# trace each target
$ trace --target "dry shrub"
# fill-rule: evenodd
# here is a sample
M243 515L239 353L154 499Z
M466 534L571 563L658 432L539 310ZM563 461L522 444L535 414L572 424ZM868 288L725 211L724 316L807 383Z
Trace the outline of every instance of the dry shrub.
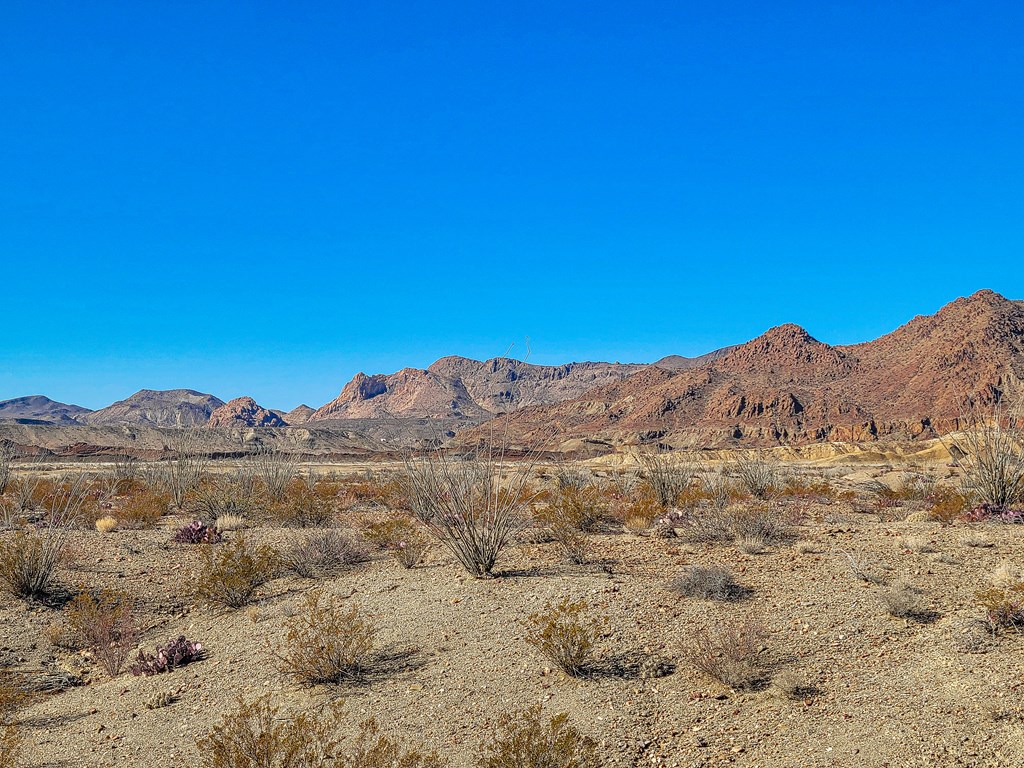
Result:
M274 448L262 447L250 458L255 473L259 478L271 501L279 501L284 497L287 487L296 475L298 468L298 461L294 456Z
M723 621L711 627L702 627L695 631L685 652L686 659L698 670L730 688L741 690L757 689L769 676L767 668L759 658L769 632L763 623L751 616L739 621Z
M150 528L158 524L164 514L168 511L171 501L171 495L165 492L149 489L128 498L118 511L121 527L141 529Z
M963 537L961 542L964 546L974 548L991 548L995 546L992 540L981 534L972 533Z
M16 597L27 599L45 599L52 595L57 588L56 575L66 556L67 530L48 528L30 533L18 532L8 540L0 543L0 579L7 591Z
M303 610L288 623L284 645L277 654L282 672L304 685L355 683L361 679L372 661L377 627L371 619L365 616L356 604L345 610L336 610L333 606L321 604L321 595L316 591L306 595Z
M96 530L101 533L110 533L117 529L118 525L118 520L111 516L107 515L96 520L95 525Z
M779 496L818 501L826 501L836 499L838 494L835 488L826 480L808 480L791 475L787 478L779 492Z
M284 495L269 508L269 515L280 525L291 527L326 527L334 524L337 510L336 489L328 483L318 483L314 477L296 477L288 483Z
M112 679L119 674L138 641L139 631L130 601L123 595L104 590L94 593L83 592L73 599L67 609L67 619L70 632L82 647L89 649Z
M1024 633L1024 581L1011 567L1004 565L994 572L991 587L978 591L976 597L992 630L1009 629Z
M233 541L216 546L206 545L204 553L204 563L197 582L197 594L201 599L230 608L240 608L249 603L257 588L271 579L278 567L279 557L270 546L249 547L242 536Z
M602 763L598 756L596 742L581 733L568 722L568 716L563 713L555 715L548 720L542 716L542 709L538 704L528 709L503 715L500 724L501 732L494 736L478 756L476 762L476 768L600 768Z
M987 411L973 399L969 399L962 410L960 420L963 425L962 431L942 438L945 446L962 470L961 494L999 511L1024 500L1024 432L1022 428L1024 399L1013 406L998 397Z
M281 556L283 564L302 578L312 578L333 573L343 568L368 560L369 553L363 541L354 533L349 531L343 532L332 529L326 529L311 532L300 538L293 540L284 551Z
M912 585L901 581L885 591L882 596L882 600L889 614L897 618L916 619L927 617L929 610L920 590Z
M804 674L794 670L788 670L772 680L773 687L786 698L792 701L810 702L819 692L818 687Z
M379 549L388 552L405 568L409 569L414 567L419 563L429 547L428 542L413 520L404 515L397 515L381 521L365 523L362 530L364 538Z
M13 474L13 461L16 455L12 441L5 439L0 440L0 495L5 494Z
M523 525L524 512L532 498L529 481L533 467L527 462L504 462L503 451L488 449L476 457L465 459L440 451L419 460L408 459L401 480L403 492L414 514L467 571L477 578L489 577L501 553L512 543Z
M946 486L935 486L931 491L927 499L931 503L928 512L929 519L944 525L949 525L961 519L967 510L969 501L959 490Z
M605 621L584 616L588 607L585 601L574 602L565 597L558 603L548 602L542 610L530 615L526 622L526 642L536 648L554 664L569 676L577 677L586 674L592 662L594 648L601 629Z
M778 493L782 484L777 461L758 457L754 454L746 453L740 453L730 465L730 470L753 497L764 500L770 498Z
M209 525L214 525L218 518L228 516L246 517L264 506L265 501L260 483L249 466L237 468L228 473L205 475L194 487L191 494L192 498L189 509L196 517Z
M607 510L599 491L595 486L589 485L580 486L574 485L567 485L556 490L545 504L535 506L534 515L536 521L553 529L560 528L567 528L579 531L590 531L606 516Z
M20 758L22 750L22 737L15 725L2 725L0 728L0 765L6 768L16 766Z
M672 580L669 588L685 596L718 601L725 601L734 600L744 596L748 590L738 584L730 570L720 566L701 566L693 565L685 568L681 575Z
M372 478L368 478L363 480L351 481L341 485L341 504L346 509L359 504L372 504L382 506L389 506L395 492L395 485L389 482L382 482Z
M694 467L690 464L682 461L670 454L658 453L643 453L638 456L644 471L643 477L658 503L664 508L676 506L678 498L691 486L695 473Z
M285 718L278 708L271 705L269 695L249 702L239 698L237 711L224 716L206 737L197 742L203 766L207 768L321 768L329 764L338 765L331 758L340 751L340 742L334 736L340 715L336 708L321 717L304 713Z
M664 511L653 495L645 494L633 500L624 507L622 511L623 524L628 531L637 535L641 535L649 529Z
M344 768L444 768L447 764L434 752L428 752L418 747L405 747L395 740L382 735L376 721L372 718L361 723L355 746L340 760L336 759L334 765Z

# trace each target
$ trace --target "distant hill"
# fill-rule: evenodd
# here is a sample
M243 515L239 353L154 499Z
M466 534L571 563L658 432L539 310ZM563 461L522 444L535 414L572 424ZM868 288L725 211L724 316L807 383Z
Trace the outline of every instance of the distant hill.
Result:
M988 290L949 304L934 315L915 318L897 330L874 341L848 346L831 346L814 339L806 330L788 323L699 364L676 371L652 365L622 381L602 386L564 403L523 409L510 417L509 433L515 443L535 447L553 447L574 439L599 439L613 444L662 443L676 447L693 446L766 445L823 441L865 441L887 436L910 438L931 437L956 426L961 397L968 394L988 403L1008 387L1018 387L1024 377L1024 302L1012 301ZM463 440L481 439L487 426L462 433Z
M179 389L159 391L143 389L128 398L91 413L79 420L89 425L102 426L127 424L163 427L185 427L205 424L214 411L226 403L214 396L187 389Z
M292 426L304 424L308 421L310 417L316 410L305 404L301 404L287 413L281 414L283 419L287 424Z
M27 424L47 424L72 425L80 423L79 418L91 413L90 409L75 405L58 402L41 395L33 395L0 401L0 421Z

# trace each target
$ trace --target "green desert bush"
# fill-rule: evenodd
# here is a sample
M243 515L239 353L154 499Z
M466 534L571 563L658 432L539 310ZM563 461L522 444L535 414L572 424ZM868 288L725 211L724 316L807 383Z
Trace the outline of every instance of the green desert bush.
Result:
M540 705L522 711L507 714L501 719L500 730L483 749L476 760L476 768L599 768L602 764L598 756L596 742L583 734L570 724L566 713L558 714L548 719L544 717Z
M249 546L243 536L230 542L217 545L205 545L204 562L197 581L197 595L207 602L231 608L239 608L248 604L258 588L273 577L279 566L280 560L278 554L269 546Z

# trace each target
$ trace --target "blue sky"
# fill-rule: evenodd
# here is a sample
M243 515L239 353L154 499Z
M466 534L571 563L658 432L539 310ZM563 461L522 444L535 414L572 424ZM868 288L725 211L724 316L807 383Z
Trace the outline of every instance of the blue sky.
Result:
M1024 98L1024 6L1008 2L563 3L263 2L28 3L1 0L0 238L6 322L0 348L0 399L36 393L96 408L143 388L189 387L227 398L249 393L270 408L325 403L356 371L386 372L453 354L484 358L531 347L533 363L597 360L649 361L670 353L693 355L754 337L772 325L794 321L830 344L864 341L983 286L1024 300Z

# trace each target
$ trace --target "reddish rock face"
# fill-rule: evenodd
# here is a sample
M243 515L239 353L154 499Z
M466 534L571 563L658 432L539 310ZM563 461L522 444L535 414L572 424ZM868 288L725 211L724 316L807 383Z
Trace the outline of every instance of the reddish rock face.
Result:
M250 397L239 397L228 402L216 409L210 416L207 426L212 428L217 427L279 427L286 426L286 422L277 414L260 406Z
M1024 378L1024 302L1010 301L988 290L951 303L932 316L918 317L890 334L868 343L834 347L816 340L796 325L780 325L757 338L692 367L672 372L650 367L620 382L598 387L577 398L555 405L523 409L511 416L509 429L514 443L543 449L571 438L596 438L621 443L643 442L643 435L657 435L659 441L679 446L762 445L824 441L869 441L885 437L930 438L954 425L967 395L988 403ZM486 428L464 432L464 439L472 440Z

